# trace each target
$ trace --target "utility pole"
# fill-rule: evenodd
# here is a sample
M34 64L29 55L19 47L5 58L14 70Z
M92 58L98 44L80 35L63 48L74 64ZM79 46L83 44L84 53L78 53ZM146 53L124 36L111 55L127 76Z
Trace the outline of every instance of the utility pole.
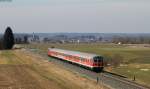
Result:
M35 40L35 35L33 31L32 38L33 43Z
M136 81L136 76L134 76L138 73L136 72L134 72L133 81Z
M99 82L99 77L97 77L97 85Z
M135 76L134 74L133 81L135 81Z

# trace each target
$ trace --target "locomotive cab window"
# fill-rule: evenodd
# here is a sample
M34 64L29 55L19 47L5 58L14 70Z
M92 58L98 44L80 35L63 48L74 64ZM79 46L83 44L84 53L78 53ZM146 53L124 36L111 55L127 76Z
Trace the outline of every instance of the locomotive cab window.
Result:
M94 58L94 62L101 62L103 58L99 56L98 56Z
M94 59L94 62L97 62L97 59Z

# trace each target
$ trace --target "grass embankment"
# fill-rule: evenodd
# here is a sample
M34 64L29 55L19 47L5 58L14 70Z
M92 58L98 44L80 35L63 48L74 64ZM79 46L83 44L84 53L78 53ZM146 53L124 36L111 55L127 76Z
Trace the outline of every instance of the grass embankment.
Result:
M101 87L95 82L77 75L67 70L66 69L52 63L47 60L43 60L46 58L40 56L36 54L34 54L25 50L7 50L5 51L0 51L0 89L96 89Z
M28 48L31 48L40 49L39 53L40 52L47 52L47 48L54 46L54 47L59 48L65 49L74 50L85 52L93 53L101 55L108 59L112 59L114 60L121 61L122 65L119 66L114 68L115 67L111 68L111 70L110 71L124 75L131 79L135 76L136 80L137 81L141 83L149 85L150 83L150 48L143 45L125 45L107 44L34 44L30 45L24 45Z

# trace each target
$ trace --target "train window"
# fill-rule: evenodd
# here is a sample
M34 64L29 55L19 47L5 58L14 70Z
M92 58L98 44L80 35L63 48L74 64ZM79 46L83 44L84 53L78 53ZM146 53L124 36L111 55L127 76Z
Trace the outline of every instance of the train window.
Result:
M102 58L103 57L98 57L98 62L101 62Z
M83 61L83 58L80 57L80 60Z
M88 63L88 59L86 59L87 64Z
M90 61L88 58L87 60L88 64Z
M98 62L101 62L101 57L96 57L98 58Z

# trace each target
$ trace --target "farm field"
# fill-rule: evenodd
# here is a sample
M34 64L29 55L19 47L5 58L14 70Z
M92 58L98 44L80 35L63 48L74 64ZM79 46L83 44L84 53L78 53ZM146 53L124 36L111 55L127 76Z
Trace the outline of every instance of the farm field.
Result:
M96 83L96 81L88 79L77 74L73 72L71 72L66 69L54 64L43 57L37 54L33 54L33 53L28 51L24 49L20 49L18 50L10 50L0 51L0 89L109 89L105 87L101 88L101 87L103 87Z
M130 44L126 45L108 44L31 44L29 45L24 45L25 47L35 49L39 52L47 52L47 48L54 46L54 47L59 48L65 49L74 50L85 52L98 54L104 56L105 58L105 60L107 60L111 62L115 61L115 62L117 66L111 66L110 64L110 67L106 67L105 70L120 74L126 76L130 79L133 80L134 75L135 77L135 81L140 83L142 84L149 85L150 83L150 45L144 45L138 44L132 45ZM119 66L118 64L119 61Z

